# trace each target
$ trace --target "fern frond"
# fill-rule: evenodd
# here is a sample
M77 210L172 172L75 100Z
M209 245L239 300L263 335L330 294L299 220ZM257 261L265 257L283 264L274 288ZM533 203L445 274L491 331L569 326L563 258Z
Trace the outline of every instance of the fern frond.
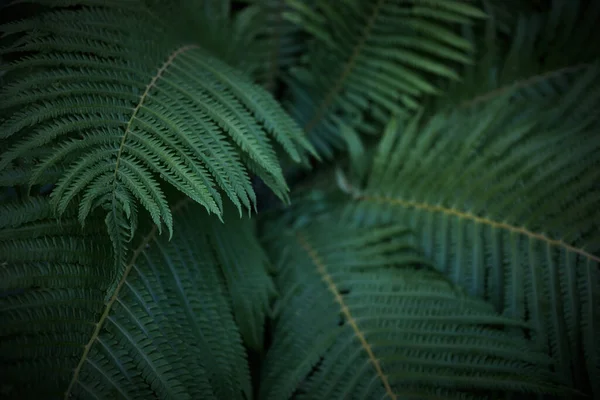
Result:
M294 160L300 161L302 152L312 148L297 126L270 95L242 74L211 56L194 42L194 32L177 26L170 30L139 11L113 6L52 11L36 18L7 24L1 28L8 34L26 34L18 44L4 51L13 52L34 52L7 66L7 70L21 72L31 68L31 72L13 79L6 84L1 93L0 109L7 115L0 127L1 136L9 145L0 156L0 171L8 168L37 148L48 148L52 154L40 160L29 183L35 182L39 174L56 167L64 167L65 171L51 196L60 216L73 202L79 202L81 221L97 206L107 206L115 223L122 213L118 210L132 207L131 199L142 205L159 227L164 223L172 236L172 219L160 182L169 183L213 213L222 215L222 190L240 211L255 207L255 197L247 170L250 166L285 200L287 187L271 141L275 139ZM27 35L33 28L44 35Z
M437 267L455 283L464 287L471 294L488 300L504 315L525 321L532 326L531 334L538 348L551 354L563 382L582 392L600 393L596 377L600 373L599 330L600 310L596 305L600 303L600 193L597 188L600 177L600 138L597 133L600 128L600 118L589 112L579 116L575 105L568 101L547 109L545 105L511 103L509 97L484 104L476 114L466 110L437 114L424 124L417 117L397 129L391 123L381 142L365 185L355 187L351 194L356 199L348 209L348 217L364 224L395 221L418 232L425 254L433 259ZM578 98L579 102L600 106L600 91L597 84L600 70L596 64L579 79L587 86L587 96ZM581 94L578 83L568 95ZM572 105L573 117L566 105Z
M25 202L4 204L0 210L0 220L2 224L0 239L0 313L0 358L3 394L7 398L27 398L27 387L34 387L47 398L57 398L58 393L56 383L64 379L69 370L64 364L72 359L71 371L75 364L76 356L82 349L85 336L91 332L93 319L103 303L104 294L110 283L112 261L110 255L110 244L91 227L84 231L71 211L59 224L50 217L53 209L46 199L32 198Z
M274 338L262 373L261 399L281 399L450 398L465 398L470 390L480 391L482 399L496 390L546 392L556 392L550 358L520 336L503 329L525 327L519 322L496 314L491 305L468 296L437 273L424 266L428 262L420 256L409 231L399 227L375 227L360 229L330 219L294 230L270 246L272 256L280 261L277 282L283 298L276 304Z
M38 181L32 181L31 178L33 174L32 167L30 166L21 166L13 168L7 169L0 171L0 187L15 187L21 185L25 182L30 182L33 184L51 184L54 182L58 181L64 172L61 168L52 168L36 175Z
M430 76L438 76L447 79L460 79L450 63L470 63L471 43L452 30L461 23L468 23L485 15L475 7L462 1L444 1L434 2L389 0L342 2L334 4L329 1L316 1L314 9L301 1L288 0L294 11L287 16L312 35L313 39L305 56L306 62L294 70L292 79L287 82L293 94L292 115L300 122L321 155L330 157L334 148L342 146L339 135L337 117L354 126L359 125L367 110L377 120L385 122L390 115L415 110L425 94L437 94L439 89L430 83Z
M243 12L249 15L256 26L255 33L257 40L260 44L257 48L258 54L257 58L260 62L260 67L257 72L257 81L272 93L277 91L280 82L287 74L289 69L298 63L301 56L306 50L304 36L301 28L285 18L285 14L291 10L290 5L284 0L244 0L249 4ZM307 7L311 7L312 2L305 1L303 5Z
M248 218L237 219L231 214L223 224L217 222L212 218L205 216L205 222L199 223L204 229L196 235L205 235L213 250L215 258L222 267L222 273L226 282L236 321L245 344L254 350L262 351L264 343L265 323L271 300L276 294L275 286L269 273L271 269L268 258L261 246L256 235L254 221Z
M46 198L31 198L20 202L7 202L0 206L0 261L2 272L1 289L5 291L25 289L32 287L44 286L45 279L59 282L63 279L70 280L81 274L81 278L85 279L88 272L93 276L109 274L111 264L109 258L110 248L106 242L97 237L99 229L94 227L82 230L72 212L68 213L64 220L59 222L52 218L52 209ZM85 263L95 256L97 261L89 268L84 268ZM97 280L97 290L102 291L104 285L103 280ZM60 282L56 287L61 287Z
M111 271L110 242L91 229L103 224L92 224L83 231L75 216L67 212L60 225L46 218L53 209L47 200L32 200L26 204L5 206L8 215L22 215L20 219L0 219L12 228L11 237L0 237L1 260L0 337L0 355L4 395L8 398L146 398L151 397L168 398L247 399L252 397L249 371L240 330L254 343L262 331L266 304L273 286L266 274L264 256L254 239L242 234L237 242L223 243L227 230L237 226L241 233L250 231L249 219L234 221L225 228L217 218L207 216L203 209L186 199L173 210L177 233L171 241L157 237L157 226L146 230L146 235L135 239L123 273L115 285ZM245 255L243 266L236 255ZM243 320L245 325L237 326L234 320ZM201 225L208 231L197 231Z
M261 14L262 10L252 7L244 8L240 10L237 3L233 7L230 0L204 0L200 1L178 0L171 1L153 0L160 9L160 15L173 14L173 20L179 24L182 18L192 20L196 37L200 46L214 56L232 66L251 77L256 83L261 83L264 44L260 36L263 28Z
M544 10L523 12L533 6L524 2L508 5L506 1L482 0L483 6L489 18L484 21L485 25L465 27L465 35L476 43L477 53L475 64L463 66L461 83L453 83L448 87L446 96L434 100L436 107L445 106L452 108L458 103L463 107L473 107L502 95L512 92L515 101L559 101L575 80L593 62L598 59L598 54L593 27L600 23L600 4L596 2L560 0L548 2ZM510 21L509 27L506 21Z

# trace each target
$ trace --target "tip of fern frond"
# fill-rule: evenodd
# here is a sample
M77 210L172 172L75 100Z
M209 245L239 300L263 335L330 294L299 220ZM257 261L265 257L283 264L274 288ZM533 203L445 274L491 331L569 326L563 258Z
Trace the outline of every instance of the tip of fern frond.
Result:
M474 18L485 19L490 19L491 17L490 15L485 12L481 10L477 10L474 14L473 16Z
M278 196L279 198L286 207L291 205L291 198L288 192L284 192L286 193L278 193Z
M309 154L319 161L322 161L322 157L320 155L311 143L307 141L305 145L305 148Z
M317 153L316 150L315 151L310 153L314 158L315 160L319 162L323 162L323 159L320 154ZM310 166L310 159L308 162Z

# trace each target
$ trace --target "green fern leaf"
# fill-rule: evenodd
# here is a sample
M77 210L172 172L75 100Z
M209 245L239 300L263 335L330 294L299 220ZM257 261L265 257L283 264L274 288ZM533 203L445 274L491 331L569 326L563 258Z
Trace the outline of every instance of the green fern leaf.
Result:
M558 101L572 85L574 80L598 57L593 26L600 24L600 3L575 0L558 0L549 2L543 11L523 10L532 7L526 2L517 2L510 4L506 1L486 0L482 2L489 17L480 25L465 27L465 36L473 41L477 48L476 63L462 66L461 81L457 83L452 82L446 90L445 96L432 99L435 107L473 107L512 91L514 101Z
M222 273L225 278L235 316L235 320L246 345L256 351L263 351L265 329L265 323L271 300L276 294L274 284L269 274L270 267L268 258L257 239L253 220L247 218L237 219L231 214L222 225L209 216L204 217L206 221L199 224L203 227L203 233L211 245L216 258L222 267Z
M360 229L326 219L293 231L270 246L270 253L279 263L277 283L283 296L275 308L274 341L262 370L261 399L282 399L449 398L465 398L471 390L488 391L501 390L521 392L556 392L550 358L520 336L504 329L525 327L519 322L496 314L491 305L468 296L437 273L423 266L427 263L413 246L414 240L406 229L395 227L375 227ZM482 392L481 398L489 398Z
M292 71L293 77L287 80L293 95L292 114L302 124L310 139L322 156L330 158L334 149L343 146L336 121L337 116L354 126L362 125L362 119L367 111L381 122L387 120L391 114L407 113L415 109L424 95L439 93L439 89L430 83L432 75L458 81L459 76L447 62L468 63L471 44L453 31L459 23L470 23L473 18L480 18L485 15L472 5L459 1L428 2L387 0L342 2L335 5L329 1L316 1L314 8L302 1L288 0L292 10L285 15L313 36L306 54L305 63Z
M146 398L151 397L168 398L247 399L252 397L249 371L240 331L244 331L254 347L261 333L268 298L272 293L272 284L264 269L264 254L246 234L233 243L222 243L227 230L237 226L241 232L251 232L248 219L233 221L226 230L217 218L209 218L202 208L186 199L173 210L177 232L173 240L157 238L157 226L147 228L145 236L134 239L126 268L115 285L111 271L110 242L98 233L102 226L95 213L91 217L94 223L82 230L74 211L67 211L59 225L51 218L52 206L48 200L33 199L25 203L4 205L0 212L3 225L0 240L0 292L0 359L2 366L2 381L8 398ZM243 270L237 255L245 255ZM235 320L243 320L245 325L236 326ZM208 227L206 232L198 231L198 226Z
M243 11L243 17L248 20L247 24L254 27L252 31L257 38L256 59L259 60L260 66L256 72L257 81L263 84L266 89L273 93L280 88L279 84L281 79L288 75L288 70L299 62L300 56L307 50L301 28L284 17L291 9L290 5L286 4L286 0L244 0L249 4ZM304 5L308 6L309 2L305 1Z
M578 109L575 100L548 107L543 103L512 103L510 92L505 97L485 104L476 112L468 110L437 114L422 125L418 116L397 128L391 123L381 142L365 184L346 191L356 199L346 215L362 224L393 221L415 229L426 254L444 274L471 294L488 300L504 315L528 322L537 347L553 356L563 383L583 392L600 393L596 377L600 372L599 332L600 274L600 196L597 183L600 178L600 142L597 133L600 126L598 116ZM600 106L600 91L597 86L600 68L596 64L588 69L566 96L577 94L580 102Z
M247 171L249 166L272 185L279 196L285 198L287 189L271 140L278 142L293 159L299 161L303 152L312 148L298 128L273 98L240 73L210 55L194 42L194 30L178 27L170 29L154 20L152 10L137 2L138 10L131 10L128 3L117 5L48 12L39 17L4 25L1 29L9 35L24 34L6 53L34 52L21 57L6 68L8 74L15 73L15 78L8 81L1 93L0 109L6 116L0 127L0 135L7 145L0 157L0 170L13 167L34 149L45 148L51 153L40 160L28 183L38 182L39 175L59 166L65 170L52 193L53 202L60 216L74 202L78 201L82 223L94 208L104 205L113 213L112 221L122 217L119 209L132 208L132 202L142 205L159 229L165 223L171 237L173 223L161 182L170 184L215 214L222 215L221 190L241 210L255 207L255 196ZM31 69L24 77L21 72Z

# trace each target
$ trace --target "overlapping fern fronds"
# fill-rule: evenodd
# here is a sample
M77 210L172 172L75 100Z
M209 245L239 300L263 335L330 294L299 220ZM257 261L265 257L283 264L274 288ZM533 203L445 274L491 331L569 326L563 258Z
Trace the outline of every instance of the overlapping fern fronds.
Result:
M550 108L542 102L523 107L519 102L511 104L510 95L482 106L476 114L466 110L436 114L424 124L418 116L399 127L392 121L381 142L365 183L351 183L344 188L356 201L347 210L349 217L363 224L395 221L416 230L426 255L433 259L437 268L471 294L489 300L502 314L527 322L538 348L552 354L564 383L584 392L600 393L596 377L600 372L599 333L600 305L600 193L598 185L600 178L600 118L588 111L586 118L577 118L582 103L600 106L599 67L597 63L587 69L559 105Z
M181 399L364 399L600 397L600 116L600 54L593 28L600 23L600 2L593 0L231 0L15 0L1 12L0 76L0 398ZM307 164L309 154L337 158L310 175L294 168ZM21 20L6 13L32 2L36 15ZM261 213L257 234L254 220L236 215L256 208ZM288 206L288 181L293 185L293 204Z
M79 206L79 218L82 223L96 207L107 208L107 223L117 251L128 238L122 231L136 229L135 205L141 204L158 226L165 225L172 235L172 218L161 184L167 182L212 212L221 216L223 207L222 192L241 210L254 208L256 201L248 171L255 173L282 199L287 199L287 186L274 151L274 141L295 160L301 161L304 151L311 148L297 125L282 110L281 106L260 87L198 46L192 18L169 24L168 13L163 16L166 20L157 23L156 11L141 3L126 3L114 5L52 11L30 19L7 24L1 28L8 35L22 34L12 46L2 51L11 55L28 52L7 67L7 76L14 71L15 78L6 82L0 95L2 153L0 157L0 170L19 166L21 158L31 157L31 151L39 148L48 149L50 153L39 159L29 183L36 182L37 174L57 166L64 166L65 170L51 195L59 216L75 201ZM18 73L31 68L32 72L21 78Z
M331 158L333 149L343 147L344 142L338 131L340 119L348 125L366 127L364 121L367 110L371 119L386 121L391 114L402 113L407 114L418 107L424 95L440 93L440 88L431 83L432 76L459 80L458 74L452 66L470 62L471 43L454 31L459 25L471 23L484 15L476 6L462 1L444 1L366 0L346 2L315 1L315 7L310 7L304 1L288 0L293 10L288 16L313 36L304 58L304 63L293 69L293 78L286 81L292 93L291 113L301 124L320 154Z
M1 258L0 339L3 396L7 398L119 398L192 398L235 399L250 398L252 394L248 367L240 330L254 348L261 333L272 283L265 270L264 255L255 238L245 236L252 230L249 219L228 221L227 231L216 217L208 217L203 209L187 200L174 211L177 232L173 240L157 237L157 227L147 229L135 242L135 247L121 280L104 302L105 291L111 286L110 242L91 227L101 228L103 224L91 224L83 231L73 213L65 215L60 226L51 218L52 208L48 200L31 200L25 203L9 203L0 210L2 229L0 239ZM242 233L238 240L223 246L223 236L230 228ZM240 256L244 256L244 270L240 270ZM209 229L199 231L198 225Z
M273 258L279 261L277 281L282 297L276 304L274 338L262 372L261 399L346 399L463 398L480 390L481 398L487 398L494 390L552 392L558 390L549 357L518 334L505 329L525 328L523 323L497 314L491 305L467 295L429 267L427 260L420 255L410 231L400 227L373 227L358 230L351 224L338 224L332 218L291 230L274 242L271 235L265 236Z

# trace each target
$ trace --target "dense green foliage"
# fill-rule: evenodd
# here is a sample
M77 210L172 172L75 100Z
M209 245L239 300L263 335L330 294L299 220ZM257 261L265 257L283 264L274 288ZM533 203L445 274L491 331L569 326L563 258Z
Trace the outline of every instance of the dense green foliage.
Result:
M562 0L16 0L1 8L0 72L0 397L10 399L340 399L600 398L600 112L600 49L593 33L600 22L600 0Z

